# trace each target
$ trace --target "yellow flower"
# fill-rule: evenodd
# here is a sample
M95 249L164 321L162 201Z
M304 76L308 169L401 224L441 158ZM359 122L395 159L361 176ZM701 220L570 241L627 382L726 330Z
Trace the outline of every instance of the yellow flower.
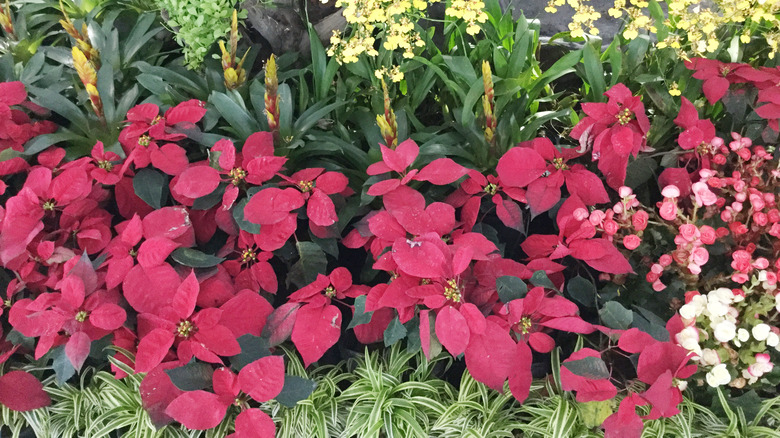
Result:
M679 96L681 95L681 91L679 90L677 82L673 82L669 89L669 94L672 96Z

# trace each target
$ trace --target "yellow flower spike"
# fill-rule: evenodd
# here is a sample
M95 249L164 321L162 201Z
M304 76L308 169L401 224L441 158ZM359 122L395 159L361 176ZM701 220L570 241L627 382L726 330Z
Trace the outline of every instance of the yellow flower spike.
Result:
M5 5L6 6L0 5L0 25L8 36L13 39L16 39L16 37L12 19L10 7L9 0L6 0Z
M269 129L274 135L275 140L279 138L279 108L278 85L277 68L274 54L272 54L268 60L265 67L265 108L268 121Z
M379 127L386 146L394 150L398 143L397 132L397 121L392 107L388 89L383 76L380 79L383 91L383 95L384 115L377 115L377 123Z
M77 47L72 47L72 54L74 65L80 79L85 86L88 84L96 85L97 81L97 74L95 69L91 62L87 58L83 51Z
M239 36L238 31L237 10L233 10L229 40L230 49L228 50L225 45L225 42L221 40L218 42L221 53L221 59L226 88L231 89L236 89L245 83L246 79L246 73L243 67L243 63L246 58L248 50L236 65L237 47Z
M490 65L486 59L482 62L483 85L485 93L482 100L485 119L484 135L486 140L490 145L491 151L495 152L496 141L495 134L497 126L497 121L495 115L495 104L494 87Z

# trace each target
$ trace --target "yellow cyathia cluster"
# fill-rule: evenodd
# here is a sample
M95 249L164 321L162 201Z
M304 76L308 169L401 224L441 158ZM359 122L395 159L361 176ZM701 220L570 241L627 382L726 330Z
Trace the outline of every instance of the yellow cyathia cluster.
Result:
M544 11L551 13L556 13L558 8L566 4L574 10L574 14L571 21L568 26L570 31L570 35L575 38L580 38L584 37L586 33L585 29L587 29L587 33L593 35L598 35L599 30L594 24L602 15L594 9L588 2L588 0L549 0L549 1Z
M458 19L463 19L467 24L466 30L468 34L473 35L479 34L480 28L479 24L486 22L488 17L484 11L485 5L482 0L452 0L450 6L445 10L445 14L450 17Z

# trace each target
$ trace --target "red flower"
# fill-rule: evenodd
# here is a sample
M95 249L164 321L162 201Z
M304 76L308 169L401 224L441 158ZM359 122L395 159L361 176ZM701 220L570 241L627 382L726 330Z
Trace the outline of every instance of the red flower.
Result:
M32 122L29 116L21 109L11 108L19 105L40 108L26 100L27 94L23 83L18 82L0 82L0 151L10 148L20 152L24 150L24 144L29 140L38 135L54 132L58 127L49 121L40 122Z
M222 363L218 356L232 356L240 353L241 349L232 331L221 324L222 310L214 308L208 308L195 313L195 308L200 287L193 271L181 284L174 295L170 306L159 311L159 315L148 313L141 313L138 317L140 342L138 346L135 368L136 372L148 372L162 362L175 342L179 342L177 347L179 358L183 361L188 361L193 355L203 361L214 363Z
M456 181L467 173L467 169L448 158L440 158L433 161L420 170L416 169L408 170L419 154L419 148L413 140L409 139L398 145L394 150L380 144L383 160L368 166L367 175L381 175L392 171L397 173L402 177L398 179L388 179L372 184L367 193L371 196L380 196L390 192L400 186L408 184L412 180L429 182L436 185L446 185Z
M735 79L735 71L740 64L732 63L724 63L714 59L698 58L694 58L685 63L686 67L691 70L695 70L693 77L704 81L702 90L710 105L714 105L718 101L726 94L730 84L730 79Z
M214 371L212 378L214 393L202 390L184 392L173 399L164 412L187 428L197 430L207 430L216 427L224 418L230 405L245 407L236 420L237 434L230 435L237 437L245 436L267 438L272 438L275 434L275 427L269 416L259 409L246 409L247 396L259 402L265 402L277 396L282 390L284 383L284 364L282 356L266 356L247 365L236 375L227 368L220 368ZM254 425L255 433L247 436L247 430L249 425Z
M347 189L348 180L344 175L338 172L324 172L324 168L309 168L296 172L291 176L279 175L286 181L300 190L307 205L307 216L312 224L317 226L312 228L312 232L333 225L338 219L333 201L327 196L340 193Z
M300 191L292 188L281 189L274 187L269 187L261 190L252 196L244 209L244 216L247 221L261 225L260 233L254 237L256 245L265 251L273 251L281 248L297 229L297 214L292 211L304 206L305 200Z
M592 144L592 155L594 161L599 161L598 167L605 176L608 185L617 190L624 183L629 156L636 157L639 152L647 149L646 138L650 124L640 97L635 97L625 85L618 83L604 94L609 98L607 103L583 103L582 108L586 115L575 127L571 133L572 137L578 139L584 150Z
M569 193L577 196L588 205L608 202L609 198L600 179L580 164L568 165L567 161L582 154L570 149L558 150L548 138L538 138L531 141L522 143L502 156L496 168L497 173L505 185L512 187L527 187L525 196L534 216L552 208L561 198L561 188L565 182Z
M475 170L468 170L469 178L463 181L457 191L449 196L445 202L457 208L461 208L461 217L464 224L461 228L465 231L470 231L477 221L481 204L481 198L486 195L490 196L496 208L496 213L499 219L508 227L518 230L523 230L522 211L517 202L527 203L524 189L504 185L498 177L491 175L486 176ZM504 198L501 193L506 194L508 198Z

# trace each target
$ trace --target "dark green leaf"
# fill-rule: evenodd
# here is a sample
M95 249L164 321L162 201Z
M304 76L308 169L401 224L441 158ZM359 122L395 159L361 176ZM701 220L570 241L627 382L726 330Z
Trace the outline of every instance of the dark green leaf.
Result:
M362 295L355 298L354 307L354 313L351 322L347 328L352 329L359 325L370 323L373 312L365 312L365 304L367 297L366 295Z
M624 307L619 303L615 301L610 301L605 304L603 308L599 310L599 315L606 326L615 329L625 330L628 329L633 321L633 313Z
M528 289L526 284L520 278L513 276L501 276L496 279L496 287L500 300L504 303L508 303L513 300L523 298L527 293Z
M35 338L26 337L15 329L10 330L6 336L6 340L10 342L14 345L22 345L22 347L31 350L35 349Z
M562 365L574 374L592 380L606 379L610 377L609 371L605 363L601 358L588 356L582 359L571 361L565 361Z
M57 381L59 385L63 385L70 378L75 375L76 371L70 360L65 353L65 346L61 346L51 350L51 356L53 359L52 367L55 372Z
M244 208L248 202L249 198L244 198L237 202L234 206L232 211L233 217L236 223L240 229L247 232L251 234L259 234L260 232L261 226L248 221L244 218Z
M596 292L596 288L594 284L588 280L580 276L570 279L566 287L566 290L571 298L584 305L592 308L595 304Z
M259 127L257 123L247 111L233 100L231 97L224 93L220 93L215 91L209 96L209 102L213 104L217 110L236 132L240 137L245 138L249 137L253 133L259 131Z
M288 408L294 408L298 402L307 399L316 388L318 384L314 381L296 376L287 375L286 374L282 391L276 396L276 400L281 404Z
M625 184L632 188L636 188L651 179L654 175L654 173L658 166L657 162L652 158L645 156L636 159L629 163L627 170Z
M203 362L198 362L193 358L189 363L183 366L165 370L174 385L178 388L184 391L190 391L201 390L210 386L212 382L213 369L211 365Z
M415 353L421 349L421 343L419 321L419 316L414 316L411 320L404 324L407 330L407 346L406 351L409 353Z
M175 250L170 254L173 260L182 265L195 268L208 268L213 267L225 260L225 258L217 257L192 248L186 248L182 247Z
M598 101L602 101L605 99L603 95L606 90L606 86L605 82L603 69L599 54L596 49L592 44L588 44L584 47L583 60L586 75L586 79L591 88L592 93L592 97Z
M533 285L538 286L557 291L557 289L550 279L548 277L544 271L541 270L534 272L530 280Z
M144 168L139 171L133 179L133 185L135 194L151 207L155 209L161 209L168 192L168 180L166 176L160 172L154 169Z
M192 209L196 210L207 210L213 207L222 201L223 196L225 191L226 183L222 183L211 193L200 198L195 199Z
M297 242L296 247L299 255L299 259L290 270L288 277L288 283L291 282L298 287L302 287L312 282L316 279L318 274L325 274L327 269L327 259L325 254L317 244L310 242Z
M238 372L245 366L263 357L270 355L269 345L267 339L249 334L245 334L237 339L241 349L241 353L230 358L231 367Z
M407 330L405 326L401 323L397 315L391 322L388 326L384 333L384 341L385 347L389 347L404 338L407 334Z

